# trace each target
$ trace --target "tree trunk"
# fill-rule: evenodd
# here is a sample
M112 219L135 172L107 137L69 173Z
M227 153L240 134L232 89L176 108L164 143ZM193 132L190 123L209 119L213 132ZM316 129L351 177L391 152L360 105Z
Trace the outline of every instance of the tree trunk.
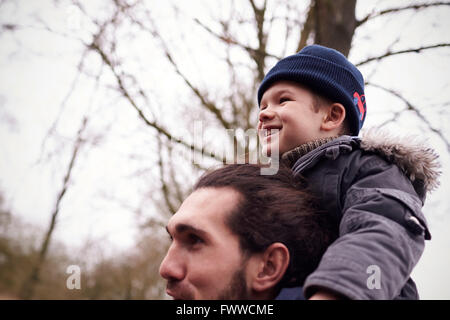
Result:
M352 39L354 34L357 23L355 12L356 0L315 0L311 7L310 12L313 16L314 21L312 30L314 37L314 43L333 48L348 56L351 46Z

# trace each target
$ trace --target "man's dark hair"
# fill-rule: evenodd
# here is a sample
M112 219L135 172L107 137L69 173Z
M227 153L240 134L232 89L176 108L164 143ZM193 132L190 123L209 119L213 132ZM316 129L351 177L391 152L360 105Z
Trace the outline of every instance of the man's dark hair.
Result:
M302 285L306 277L315 270L322 256L327 248L337 236L337 228L327 213L319 209L317 199L307 190L305 180L293 177L292 169L282 166L275 175L261 175L261 166L248 164L231 164L204 174L194 187L194 190L209 187L216 188L229 187L239 192L242 196L240 201L236 208L228 217L226 223L231 230L239 237L240 246L244 254L261 253L273 243L278 242L283 243L288 248L290 255L290 262L287 270L283 278L278 285L278 288Z

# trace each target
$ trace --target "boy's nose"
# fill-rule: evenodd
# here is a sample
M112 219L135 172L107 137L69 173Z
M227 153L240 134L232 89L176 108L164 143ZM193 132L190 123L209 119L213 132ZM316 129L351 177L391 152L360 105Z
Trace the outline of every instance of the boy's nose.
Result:
M272 120L275 116L275 113L273 111L269 110L269 107L268 107L263 110L260 111L259 116L259 121L262 123Z
M183 260L176 252L171 246L168 251L159 268L159 272L162 277L167 280L174 280L181 281L184 277L186 272Z

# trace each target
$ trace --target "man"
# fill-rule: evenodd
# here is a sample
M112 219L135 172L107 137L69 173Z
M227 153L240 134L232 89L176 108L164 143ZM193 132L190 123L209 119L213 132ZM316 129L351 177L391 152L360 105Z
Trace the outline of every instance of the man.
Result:
M301 182L295 182L291 170L282 166L276 175L260 175L261 166L245 164L247 165L229 165L206 174L197 182L192 193L182 204L178 211L170 220L167 227L172 243L160 267L160 275L167 280L167 293L175 299L275 299L282 287L301 286L307 275L316 268L325 250L334 239L337 233L333 228L328 216L317 209L316 202L304 187L300 187Z

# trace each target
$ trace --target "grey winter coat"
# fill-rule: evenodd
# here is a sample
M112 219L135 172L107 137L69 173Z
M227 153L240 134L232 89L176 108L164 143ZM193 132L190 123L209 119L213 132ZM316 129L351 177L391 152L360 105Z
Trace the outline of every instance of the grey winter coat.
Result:
M305 177L313 191L319 195L328 212L339 222L339 237L326 251L318 267L306 280L302 291L307 299L317 287L325 287L352 299L418 299L417 289L409 275L423 253L425 240L431 238L424 215L421 210L427 192L437 187L438 168L437 155L430 149L418 146L406 141L397 141L384 134L376 134L372 133L362 139L356 137L342 136L317 148L298 159L292 167L295 175L301 174ZM380 275L377 279L370 277Z

